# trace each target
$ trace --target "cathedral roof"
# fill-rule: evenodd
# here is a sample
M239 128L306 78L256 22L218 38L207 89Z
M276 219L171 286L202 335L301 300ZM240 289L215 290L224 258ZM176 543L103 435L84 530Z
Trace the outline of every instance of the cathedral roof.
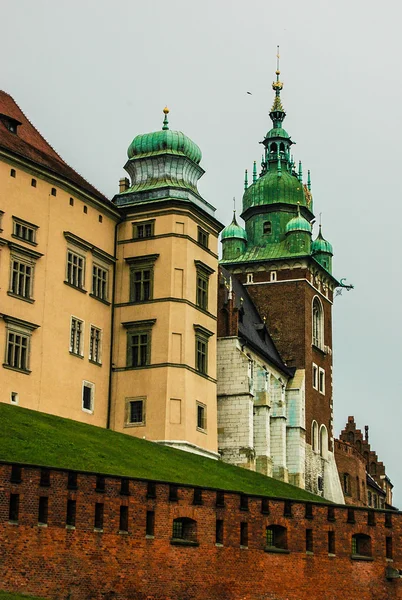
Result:
M229 286L229 279L232 278L232 289L234 293L235 305L242 315L242 320L239 319L238 332L239 337L243 337L254 350L263 356L285 374L291 378L294 373L294 369L287 366L283 361L270 335L265 322L260 315L245 286L235 277L230 274L225 268L221 267L221 272Z
M65 179L105 203L111 204L105 196L89 183L63 160L27 118L11 96L5 92L0 90L0 147L18 156L28 160Z
M247 240L247 234L244 228L240 226L237 222L234 211L232 222L227 226L223 230L221 234L221 241L226 240L231 238L242 239Z

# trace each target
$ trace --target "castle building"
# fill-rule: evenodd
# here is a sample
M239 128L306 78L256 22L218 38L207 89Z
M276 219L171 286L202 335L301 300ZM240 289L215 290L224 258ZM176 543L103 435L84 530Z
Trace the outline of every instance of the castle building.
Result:
M254 162L253 181L249 186L246 172L242 217L245 222L245 230L234 220L222 233L222 266L243 285L261 317L286 368L294 370L294 375L282 383L287 386L280 400L273 405L272 412L281 442L281 471L283 479L338 502L344 501L334 458L332 383L332 313L333 291L340 284L332 274L332 245L322 236L321 225L317 238L312 242L312 223L314 219L310 172L304 184L301 161L297 170L291 153L292 139L283 126L286 114L282 106L280 73L278 67L273 85L275 96L270 115L273 125L263 139L264 152L259 176ZM225 421L229 403L226 390L219 384L218 419ZM224 342L219 360L234 360L234 349ZM226 428L220 439L225 448L225 434L233 436ZM254 395L254 412L259 400Z

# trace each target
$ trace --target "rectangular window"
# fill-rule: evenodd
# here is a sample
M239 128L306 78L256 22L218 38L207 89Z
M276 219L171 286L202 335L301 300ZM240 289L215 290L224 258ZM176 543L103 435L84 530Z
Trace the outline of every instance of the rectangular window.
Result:
M19 494L10 494L9 511L9 521L14 522L18 522L19 518Z
M197 274L197 290L196 303L198 307L204 310L208 310L208 278L199 272Z
M38 520L38 524L44 525L48 523L48 497L40 497L39 500Z
M172 484L170 484L169 487L169 501L173 501L174 502L178 501L178 488L176 485Z
M223 508L225 505L225 497L224 492L220 491L217 491L216 494L216 504L215 502L216 507Z
M104 514L104 504L102 503L96 503L95 506L94 524L94 528L98 530L103 530Z
M82 411L93 413L94 409L94 397L95 385L92 383L87 381L83 381L82 392Z
M318 385L319 391L320 393L325 394L325 373L324 369L320 368L319 369L319 387Z
M240 522L240 546L247 547L248 545L248 523L244 522Z
M150 481L148 482L147 483L147 489L146 498L149 499L155 499L156 497L156 486L155 482Z
M150 332L143 332L139 331L137 332L130 332L128 335L128 354L129 358L128 362L128 366L135 367L142 367L149 364L150 350Z
M21 483L22 479L22 468L18 465L12 465L11 469L10 482L16 484L17 484Z
M146 516L146 535L149 536L154 536L155 522L155 515L154 511L147 511Z
M131 425L145 425L145 398L138 398L134 399L126 399L126 424Z
M335 532L333 531L328 531L328 553L331 554L335 554Z
M154 220L138 223L133 223L133 237L139 239L152 237L154 234Z
M249 510L248 500L248 496L244 494L241 494L240 497L240 504L239 506L240 510L247 511Z
M32 263L28 263L16 258L11 261L11 270L10 293L25 299L32 299L33 283L34 267Z
M131 295L130 302L141 302L146 301L151 299L152 279L152 269L143 269L139 270L131 270Z
M67 255L67 272L66 281L71 285L82 290L84 286L84 280L85 258L77 254L70 250L68 250Z
M125 532L129 531L128 530L128 506L120 506L120 515L119 530Z
M17 238L29 243L36 245L36 234L38 227L32 224L22 220L13 217L13 237ZM36 181L34 180L36 188Z
M95 491L97 492L101 492L101 493L105 492L105 483L106 485L105 477L101 475L97 475L96 478L96 486Z
M313 552L313 530L311 529L306 529L306 552Z
M83 356L83 330L84 326L84 322L75 317L71 317L70 336L70 352L78 356Z
M66 525L71 527L75 527L76 521L76 501L68 498L67 502L66 521Z
M101 300L107 301L108 293L107 287L108 279L108 271L100 266L94 264L92 274L92 295Z
M393 557L393 550L392 537L388 536L386 538L386 558L388 559L392 559Z
M209 234L205 230L200 227L198 227L198 236L197 240L199 244L206 248L208 248Z
M201 430L206 431L207 427L207 425L206 406L202 404L197 402L197 429Z
M89 360L101 365L101 330L96 327L91 325L90 332Z
M318 389L318 369L317 365L313 363L312 368L312 384L314 389Z
M27 372L29 371L29 356L30 336L16 331L8 330L7 334L6 355L5 364L14 369Z
M41 470L40 477L40 486L43 487L50 487L51 482L50 481L50 470L46 468L42 468Z
M130 486L129 479L125 478L122 478L121 481L120 495L129 496L130 494Z
M217 519L216 522L216 544L218 544L223 545L224 535L224 521L221 519Z
M77 480L77 473L72 471L71 470L68 474L67 487L67 489L74 490L78 489Z
M200 373L207 374L207 341L200 338L196 338L196 368Z

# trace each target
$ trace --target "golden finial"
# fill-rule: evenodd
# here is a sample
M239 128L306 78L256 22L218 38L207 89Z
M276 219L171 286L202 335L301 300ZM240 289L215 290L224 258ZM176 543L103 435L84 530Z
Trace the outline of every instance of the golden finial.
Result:
M169 110L167 106L166 105L164 109L163 110L163 111L165 115L169 114L170 111Z
M279 63L280 56L279 51L279 46L277 46L277 56L276 54L277 60L276 76L276 80L277 81L273 82L272 86L273 90L278 94L282 90L283 86L282 82L279 79L280 72Z

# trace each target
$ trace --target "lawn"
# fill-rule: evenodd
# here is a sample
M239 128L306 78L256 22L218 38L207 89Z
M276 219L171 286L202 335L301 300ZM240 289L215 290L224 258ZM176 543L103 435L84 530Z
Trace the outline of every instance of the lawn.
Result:
M162 446L152 442L97 427L19 407L0 403L0 459L4 461L98 473L102 474L145 479L219 489L273 497L321 502L321 498L296 487L263 475L190 453Z

